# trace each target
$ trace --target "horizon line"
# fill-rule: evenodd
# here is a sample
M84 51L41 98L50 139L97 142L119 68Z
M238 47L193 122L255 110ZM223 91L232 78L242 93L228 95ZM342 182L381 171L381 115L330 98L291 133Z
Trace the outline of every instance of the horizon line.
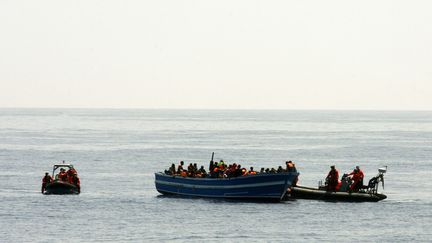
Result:
M154 108L146 107L1 107L0 105L0 109L4 110L8 109L12 110L13 109L34 109L34 110L38 109L55 110L59 109L70 110L133 110L196 110L233 111L296 111L388 111L411 112L432 112L432 109L396 109L388 108L384 109L370 108L182 108L152 107Z

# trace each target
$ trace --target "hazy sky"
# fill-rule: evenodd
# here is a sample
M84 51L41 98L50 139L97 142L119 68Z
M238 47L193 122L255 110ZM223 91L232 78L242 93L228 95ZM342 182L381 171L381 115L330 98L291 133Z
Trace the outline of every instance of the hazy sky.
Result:
M0 0L0 107L98 107L127 108L228 108L291 109L432 109L432 1L365 0L359 1L339 0L284 0L280 1L232 0L196 1L166 0L155 1L111 0L49 0Z

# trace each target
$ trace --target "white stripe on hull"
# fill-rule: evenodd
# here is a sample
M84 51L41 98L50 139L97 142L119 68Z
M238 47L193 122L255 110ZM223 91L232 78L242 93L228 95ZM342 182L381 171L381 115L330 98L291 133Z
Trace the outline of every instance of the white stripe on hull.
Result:
M249 184L231 185L202 185L188 184L172 182L156 180L155 183L158 184L172 186L187 188L209 189L231 189L248 188L259 187L270 186L274 186L279 185L284 186L285 184L285 180L268 182L258 183Z

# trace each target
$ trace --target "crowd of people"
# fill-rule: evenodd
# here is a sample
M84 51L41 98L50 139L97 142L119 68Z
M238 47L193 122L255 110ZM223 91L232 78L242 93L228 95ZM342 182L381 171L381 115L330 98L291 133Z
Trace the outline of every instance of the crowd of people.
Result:
M76 186L78 190L79 193L80 191L80 180L78 176L77 171L72 167L70 167L67 171L63 168L60 168L60 169L59 173L55 175L54 179L50 176L48 172L45 173L45 175L42 180L42 185L41 192L44 193L46 186L50 183L54 181L60 181L67 182Z
M348 191L353 192L357 192L361 189L363 188L363 184L364 174L362 170L361 170L359 166L356 166L354 170L350 173L346 174L341 178L346 179L351 183L348 184L350 188L347 188ZM342 185L342 181L339 180L339 173L335 166L333 164L326 178L326 180L327 190L332 191L338 191L340 190ZM345 191L346 189L342 190Z
M286 167L279 166L277 169L273 168L262 168L258 171L251 167L247 169L241 165L236 163L231 164L227 164L222 160L215 162L212 160L209 165L208 172L205 170L204 166L198 167L196 163L192 164L191 162L185 169L184 161L180 161L177 167L177 169L174 163L170 166L168 170L165 170L165 174L170 175L177 175L185 177L203 178L207 177L214 178L229 178L249 175L253 175L267 173L275 173L292 172L296 172L295 164L291 161L286 161Z

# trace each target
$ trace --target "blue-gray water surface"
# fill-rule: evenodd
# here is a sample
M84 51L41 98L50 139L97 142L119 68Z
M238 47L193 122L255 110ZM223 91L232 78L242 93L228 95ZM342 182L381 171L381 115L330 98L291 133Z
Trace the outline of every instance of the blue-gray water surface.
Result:
M0 109L0 242L85 242L214 241L308 242L313 241L432 242L432 112L360 111L250 111L70 109ZM353 203L295 200L279 203L263 203L168 197L161 196L154 188L154 173L182 160L207 166L213 151L216 158L257 168L282 166L286 160L294 160L300 173L300 184L314 186L325 177L330 165L335 164L341 173L351 171L355 165L361 166L367 178L376 175L379 167L388 165L384 192L389 198L377 203ZM81 179L82 191L80 195L58 196L54 195L46 196L40 193L41 180L45 171L50 171L53 164L63 160L71 161L77 169Z

